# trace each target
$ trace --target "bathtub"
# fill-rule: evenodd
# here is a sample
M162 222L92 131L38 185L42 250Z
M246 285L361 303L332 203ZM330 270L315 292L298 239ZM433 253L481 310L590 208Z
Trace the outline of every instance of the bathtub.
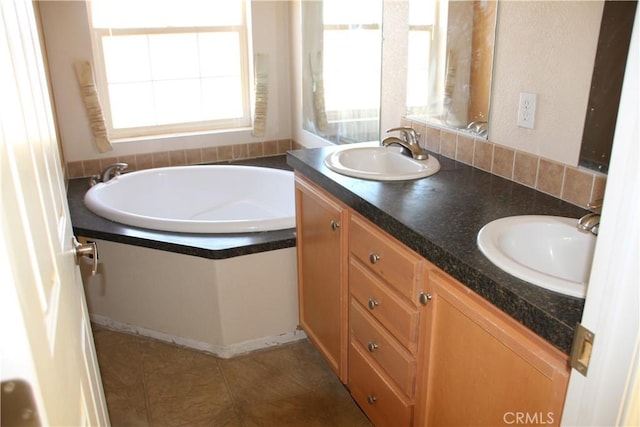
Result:
M277 235L279 240L293 234L293 222L267 219L272 227L292 227L285 230L238 235L150 233L143 229L115 227L106 221L94 221L83 200L94 198L104 205L108 202L133 217L148 217L139 226L149 228L152 221L166 226L167 220L155 221L156 212L169 213L186 210L182 201L186 194L195 195L189 205L202 204L203 200L211 207L212 201L223 197L241 199L238 195L248 187L259 188L259 200L274 199L283 205L291 202L289 217L293 215L293 173L272 168L232 165L174 167L127 173L86 191L86 180L72 180L68 186L73 225L84 231L77 237L82 241L94 241L98 244L99 262L97 274L91 276L91 263L83 257L80 262L88 308L92 322L110 329L141 335L191 348L224 358L307 338L298 327L298 291L295 243L282 245L276 240L264 240L265 235ZM247 225L257 219L214 220L213 230L245 229L253 231L260 227ZM168 193L179 194L178 201L166 203L164 195ZM177 223L193 225L197 220L183 218ZM255 241L260 250L248 250L245 246ZM239 245L237 253L228 247L230 241ZM119 216L111 218L120 222L129 221ZM161 202L151 200L154 193Z
M84 202L91 212L107 219L128 225L162 231L193 233L241 233L295 228L294 172L277 169L251 166L227 165L199 165L159 168L127 173L93 186L85 195Z

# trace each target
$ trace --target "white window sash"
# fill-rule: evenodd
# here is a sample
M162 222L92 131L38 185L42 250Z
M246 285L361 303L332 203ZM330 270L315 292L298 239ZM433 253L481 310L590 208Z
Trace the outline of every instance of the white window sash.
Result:
M167 134L192 133L230 129L242 129L251 127L251 103L250 98L251 83L249 79L249 58L246 21L243 21L245 25L192 27L148 28L92 28L92 32L96 86L104 105L104 115L108 133L113 140L162 135ZM115 129L113 123L104 56L102 38L106 36L164 34L197 33L199 32L234 32L239 35L240 55L240 75L242 91L242 115L235 118L177 123Z

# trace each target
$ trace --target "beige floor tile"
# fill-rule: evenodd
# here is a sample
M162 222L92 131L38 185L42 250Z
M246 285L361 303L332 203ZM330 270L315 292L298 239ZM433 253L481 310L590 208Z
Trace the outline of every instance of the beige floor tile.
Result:
M200 352L137 336L119 333L100 328L94 328L94 335L112 426L192 427L205 426L249 427L254 426L372 426L351 398L348 392L312 345L306 340L229 359L221 359Z
M333 375L328 369L313 353L311 345L306 341L287 345L272 350L259 352L227 360L221 360L220 365L234 399L242 407L249 405L277 400L286 400L313 390L324 383L333 379Z
M115 426L123 425L140 426L149 426L147 414L143 373L141 367L141 359L138 339L134 336L114 332L94 327L94 340L111 422Z

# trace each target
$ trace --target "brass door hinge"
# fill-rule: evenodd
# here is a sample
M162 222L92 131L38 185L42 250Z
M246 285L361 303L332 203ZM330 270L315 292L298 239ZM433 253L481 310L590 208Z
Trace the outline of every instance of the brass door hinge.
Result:
M589 364L595 337L595 334L587 329L578 322L575 332L570 357L570 366L575 369L586 377Z

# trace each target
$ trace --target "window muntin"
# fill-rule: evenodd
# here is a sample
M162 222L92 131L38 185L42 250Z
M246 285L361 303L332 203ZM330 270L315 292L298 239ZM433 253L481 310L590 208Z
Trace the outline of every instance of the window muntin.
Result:
M135 1L93 0L91 4L91 20L93 29L97 83L103 101L106 121L112 137L130 137L180 132L248 127L250 123L250 90L247 34L243 0L229 0L214 2L209 0L184 2L168 1Z

